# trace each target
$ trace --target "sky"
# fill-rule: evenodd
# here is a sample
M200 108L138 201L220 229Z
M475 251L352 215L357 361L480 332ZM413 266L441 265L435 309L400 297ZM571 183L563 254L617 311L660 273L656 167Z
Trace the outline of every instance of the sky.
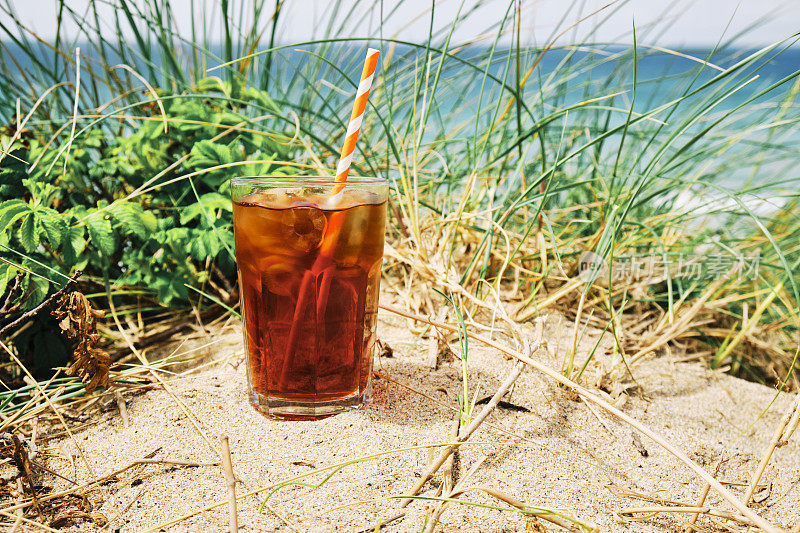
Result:
M593 41L632 43L631 29L635 20L638 42L668 47L711 47L723 36L734 36L757 22L736 44L743 47L758 47L800 31L800 0L630 0L612 6L578 24L563 36L562 41L585 37L601 18L607 18L592 37ZM380 16L380 1L355 3L355 0L342 0L336 13L331 13L332 0L287 0L284 5L277 36L281 43L300 42L311 39L333 18L338 22L347 21L338 35L377 35L375 29ZM525 42L542 44L550 40L552 35L608 4L611 0L522 0L522 38ZM430 22L431 0L405 0L384 26L384 36L396 35L400 39L418 42L426 39ZM10 0L19 18L45 39L51 39L56 30L55 0ZM469 13L453 36L455 43L472 41L487 33L489 22L500 21L510 0L486 0L483 7ZM458 14L462 0L437 0L434 12L434 28L447 29ZM175 18L187 32L192 12L192 0L170 0ZM198 5L206 4L209 14L203 19L221 36L218 0L194 0L195 13L199 12ZM68 5L79 12L84 11L91 0L67 0ZM111 9L106 1L98 3L102 19L111 20ZM245 13L254 0L232 0L236 13L242 4ZM152 0L129 0L147 9L156 3ZM476 1L463 0L462 17ZM383 7L385 13L399 2L385 0ZM10 15L0 10L0 21L7 21ZM266 0L267 9L271 11L274 0ZM350 12L356 4L355 14Z

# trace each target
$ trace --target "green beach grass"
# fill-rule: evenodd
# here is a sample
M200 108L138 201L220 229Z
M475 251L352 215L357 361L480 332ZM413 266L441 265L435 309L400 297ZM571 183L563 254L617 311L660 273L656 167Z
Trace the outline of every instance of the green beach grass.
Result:
M561 27L536 45L522 43L518 2L510 2L473 42L453 42L453 33L479 4L465 5L447 29L434 33L435 7L418 15L432 20L426 40L408 43L383 33L387 21L405 17L403 6L360 1L352 10L383 21L372 33L356 36L335 16L312 42L278 42L282 4L221 2L215 13L198 12L178 25L167 0L146 9L125 0L113 0L115 19L100 19L95 6L78 13L64 0L57 4L58 31L54 39L41 39L4 4L0 32L0 202L0 328L33 309L81 270L77 285L96 308L113 312L119 327L100 327L101 343L115 358L128 351L121 329L136 342L158 342L200 316L207 321L236 311L237 297L228 179L243 174L326 174L335 166L365 47L380 47L382 55L354 160L355 173L389 177L392 187L383 288L399 296L411 312L434 317L448 307L464 328L492 328L526 344L518 325L554 311L575 322L574 347L587 325L612 333L617 355L635 380L637 360L667 351L773 386L797 390L799 225L797 208L800 70L773 77L763 75L798 38L790 34L761 49L741 51L722 34L717 47L699 56L640 44L653 28L632 26L629 37L617 43L593 42L592 33L622 2L611 4L588 20L566 14ZM3 334L3 340L51 391L64 386L64 399L78 395L77 378L48 379L71 355L46 311ZM0 412L19 415L23 372L10 363L3 367L3 380L14 386L0 395ZM563 360L563 374L579 381L588 361L576 363L574 349ZM657 56L681 63L681 68L643 68ZM80 21L81 33L69 36L60 29L69 21ZM221 20L221 36L207 27L209 16ZM588 38L564 42L575 27ZM128 371L115 367L112 384Z

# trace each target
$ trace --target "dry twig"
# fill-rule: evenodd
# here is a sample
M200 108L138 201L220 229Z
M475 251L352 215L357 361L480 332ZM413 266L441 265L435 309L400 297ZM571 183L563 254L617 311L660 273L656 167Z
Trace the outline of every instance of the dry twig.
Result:
M780 530L745 505L732 493L721 484L712 476L684 453L661 436L597 395L544 364L488 338L471 333L467 330L467 335L471 338L496 349L531 366L540 372L575 391L579 395L601 407L627 423L657 443L684 464L699 477L707 482L727 501L736 509L756 525L769 533L780 533ZM460 331L457 326L446 324L433 324L429 318L384 305L379 304L380 308L398 315L417 320L445 329L455 332Z
M0 345L11 357L19 367L35 385L38 391L43 397L51 409L56 415L63 426L69 435L85 464L89 473L93 478L96 477L87 458L84 455L64 417L44 390L38 383L33 376L9 347L0 340Z
M147 457L135 460L125 466L115 470L110 473L78 486L72 488L38 497L38 502L44 502L65 496L77 494L82 494L138 465L147 464L161 464L175 466L195 467L206 466L216 466L220 463L207 463L173 460L165 460ZM30 506L34 500L29 500L1 509L0 514L7 513Z
M538 518L550 522L570 531L574 532L581 531L595 533L599 532L599 528L595 525L591 523L586 523L570 516L566 513L562 511L555 511L548 509L533 507L513 498L494 488L485 486L478 486L462 489L456 494L461 494L473 490L480 490L524 512L533 513Z
M18 509L15 513L16 513L16 518L10 533L15 533L21 525L24 512L22 509ZM24 489L21 477L18 477L16 481L17 489L18 490L17 503L24 497Z
M29 524L37 529L54 533L61 533L59 530L51 528L45 525L30 519L26 518L21 515L16 515L0 510L0 515L10 518L17 519L17 518L22 522Z
M51 295L35 308L25 313L12 322L0 328L0 337L2 337L8 332L20 325L33 318L50 305L57 300L74 286L78 278L82 275L82 271L77 271L74 276L67 281L63 287Z
M111 529L112 525L127 512L140 497L141 497L145 490L145 488L141 488L128 502L125 506L120 509L113 518L109 520L105 526L103 526L103 530Z
M640 514L675 513L683 513L704 514L733 521L749 526L754 526L753 522L746 517L706 506L651 506L653 507L627 508L620 510L618 514L625 516Z
M522 372L524 368L523 364L518 362L500 386L488 403L466 428L459 432L456 442L459 443L466 441L478 428L496 406ZM458 445L455 443L444 448L436 459L427 468L410 492L408 496L414 496L419 493L422 487L439 469L456 449ZM404 508L413 500L407 497L401 501L400 507Z
M710 491L710 484L706 483L702 492L696 504L696 507L704 507L706 499ZM695 530L694 526L699 518L700 512L693 514L684 530L683 529L684 533L691 533ZM725 459L721 457L717 464L714 474L716 476L718 473L721 466L725 461Z
M229 528L231 533L238 533L238 520L236 494L236 478L233 471L232 462L229 445L229 441L227 435L222 435L220 438L222 463L227 485L229 496Z
M794 401L783 417L781 421L778 425L753 477L750 482L743 498L746 505L749 505L758 484L775 450L779 447L787 443L792 434L796 429L800 420L800 394L797 394Z

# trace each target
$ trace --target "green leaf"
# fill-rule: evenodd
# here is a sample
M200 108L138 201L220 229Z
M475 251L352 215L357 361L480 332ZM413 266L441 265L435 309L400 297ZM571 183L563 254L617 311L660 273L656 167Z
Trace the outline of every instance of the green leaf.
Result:
M18 233L19 240L26 252L31 253L35 251L39 245L39 241L36 229L36 218L32 211L24 219Z
M67 225L62 216L56 211L52 209L39 207L36 212L52 249L60 247L67 232Z
M9 283L13 280L19 270L14 266L4 262L0 262L0 296L3 296L7 288Z
M201 235L200 240L202 240L205 249L208 256L212 258L216 257L220 251L221 247L221 244L218 238L213 231L204 231Z
M143 210L140 204L125 202L115 202L108 207L107 210L113 218L121 224L123 233L132 233L138 237L143 239L147 238L149 232L147 226L143 220Z
M116 248L116 242L115 235L112 228L110 220L101 213L94 213L85 220L91 242L100 252L106 256L111 256L114 252Z
M22 200L16 199L11 199L13 200L4 201L0 209L0 232L3 232L18 219L31 210L30 206Z
M172 288L171 284L169 280L163 277L156 277L153 281L151 288L156 290L158 299L162 302L166 304L172 299Z
M143 125L140 130L141 135L145 138L149 140L154 140L158 138L163 132L163 123L158 121L146 121Z
M49 292L50 284L47 280L37 276L28 274L27 279L28 277L28 283L24 293L27 298L21 309L25 311L31 310L42 302Z
M151 212L143 209L141 215L141 219L142 223L147 231L149 235L155 232L158 228L158 220L155 215Z
M189 163L196 167L203 167L214 166L231 163L234 161L233 153L229 147L223 144L216 143L205 140L195 144L192 148Z
M232 212L232 204L229 198L218 193L207 193L201 196L199 201L187 207L181 212L180 221L184 225L196 217L202 214L204 209L207 215L213 219L215 210L220 209Z
M195 237L191 242L189 251L191 255L195 260L200 261L204 260L208 255L203 241L201 237Z
M0 184L12 183L27 175L27 168L28 150L18 142L9 145L10 137L4 137L0 135L0 150L6 154L0 166Z
M189 232L188 228L180 227L169 228L165 233L165 241L169 244L177 243L181 243L181 244L189 238Z
M195 203L183 208L180 215L180 223L184 225L202 213L199 201Z
M86 247L85 231L84 226L76 224L67 228L62 244L61 249L67 264L74 265L78 260Z

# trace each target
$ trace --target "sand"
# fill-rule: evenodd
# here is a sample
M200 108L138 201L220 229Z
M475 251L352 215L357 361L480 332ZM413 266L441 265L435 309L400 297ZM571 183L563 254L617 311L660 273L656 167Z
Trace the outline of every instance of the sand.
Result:
M479 459L486 458L465 483L469 487L488 486L533 506L564 510L604 531L680 531L687 515L672 514L646 515L637 523L620 517L620 509L655 505L630 496L630 492L692 505L704 487L683 465L647 437L635 438L631 427L594 407L594 414L587 405L530 368L525 370L508 400L531 411L525 412L499 408L460 451L456 469L462 477ZM378 360L373 402L367 410L347 413L317 422L281 422L266 419L248 406L239 325L213 334L215 343L209 357L222 360L170 384L216 446L220 434L228 435L240 494L330 465L373 454L450 440L457 395L461 386L459 362L446 362L436 371L425 365L426 340L415 339L405 320L382 312L378 336L392 347L395 356ZM678 363L663 355L650 358L633 369L639 385L622 395L612 389L624 374L609 375L605 356L588 369L585 382L603 382L626 412L666 437L712 473L722 458L717 477L740 495L793 397L762 386L707 369L696 363ZM426 466L431 452L422 449L390 453L343 468L318 488L287 486L271 495L268 509L258 512L266 493L240 499L238 518L241 531L360 531L397 512L398 500L390 498L407 493ZM170 395L163 390L126 394L130 426L125 428L116 407L93 416L96 423L75 436L95 475L103 475L157 450L155 458L213 463L217 458ZM136 466L90 494L95 510L111 519L110 531L141 531L228 498L224 476L220 466L183 467L157 464ZM787 446L777 449L763 479L772 485L768 497L755 508L765 517L786 530L800 526L800 436L795 435ZM519 513L451 503L442 517L436 531L540 531ZM513 364L494 351L470 341L469 378L471 394L490 396ZM81 459L69 460L76 443L67 438L50 444L48 466L84 482L92 478ZM227 506L194 515L162 530L169 531L222 531L228 524ZM539 350L534 357L556 367L572 334L569 324L556 328L554 319L548 322L549 350ZM387 526L384 531L422 531L427 509L437 505L431 500L412 502L404 518ZM509 507L475 489L461 497L471 502ZM584 358L599 333L589 330L579 345ZM442 478L438 475L421 494L434 496ZM730 509L713 491L706 504ZM702 516L699 523L708 530L721 530ZM317 485L327 472L302 479ZM55 478L51 483L57 491L69 483ZM73 530L92 530L84 521ZM610 341L602 338L599 353ZM550 531L559 527L541 522Z

